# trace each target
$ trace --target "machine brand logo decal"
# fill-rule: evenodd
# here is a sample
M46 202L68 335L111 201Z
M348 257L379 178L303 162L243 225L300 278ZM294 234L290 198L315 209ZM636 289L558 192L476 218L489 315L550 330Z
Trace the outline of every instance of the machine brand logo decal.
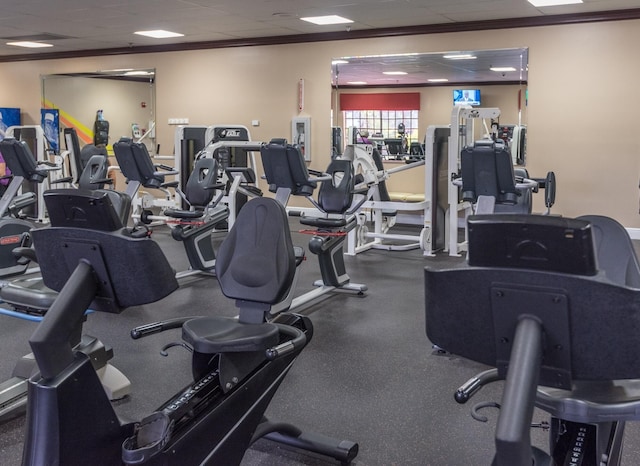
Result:
M21 236L17 235L12 235L14 236L7 236L0 238L0 245L18 244L21 240Z
M220 132L220 136L223 138L232 137L239 137L240 135L240 130L236 129L237 130L229 129L225 129Z

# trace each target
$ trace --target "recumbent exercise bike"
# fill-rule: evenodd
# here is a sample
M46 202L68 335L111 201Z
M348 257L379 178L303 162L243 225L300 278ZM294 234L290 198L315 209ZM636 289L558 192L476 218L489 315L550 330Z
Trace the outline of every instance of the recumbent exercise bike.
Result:
M126 229L108 231L115 217L107 195L89 202L78 195L73 210L108 224L101 230L84 230L73 227L76 216L70 217L68 226L34 230L34 242L46 285L61 292L29 341L41 372L30 380L23 464L32 466L46 464L147 464L151 465L238 464L252 441L266 435L289 439L290 444L331 456L347 464L357 455L357 444L302 432L292 426L271 423L262 416L269 402L297 356L312 336L312 327L309 318L284 312L266 323L270 306L281 301L291 285L295 271L295 261L285 209L277 201L263 198L252 200L243 207L234 226L220 248L216 272L223 294L237 301L239 319L219 317L188 318L181 326L184 340L193 347L192 382L140 423L121 423L102 389L88 356L73 351L69 341L71 330L89 306L98 311L117 313L128 307L154 302L166 296L178 287L174 272L157 244L147 238L133 238ZM63 209L58 196L46 196L48 210ZM154 325L138 331L137 337L165 330L165 326Z
M502 214L470 216L468 220L469 239L468 264L445 270L425 268L426 308L426 331L430 341L448 352L497 368L481 373L459 388L454 398L463 404L486 383L506 378L495 436L496 451L493 464L499 466L536 466L556 464L565 466L620 465L625 421L640 420L640 360L637 356L640 327L640 265L625 229L612 219L596 216L574 219L547 216ZM535 405L551 415L548 453L531 445L529 430Z

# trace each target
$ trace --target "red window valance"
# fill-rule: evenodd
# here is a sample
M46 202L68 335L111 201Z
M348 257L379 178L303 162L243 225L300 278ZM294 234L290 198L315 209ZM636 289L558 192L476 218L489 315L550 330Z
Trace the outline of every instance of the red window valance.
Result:
M420 110L420 93L373 93L371 94L340 94L340 107L342 111L355 110Z

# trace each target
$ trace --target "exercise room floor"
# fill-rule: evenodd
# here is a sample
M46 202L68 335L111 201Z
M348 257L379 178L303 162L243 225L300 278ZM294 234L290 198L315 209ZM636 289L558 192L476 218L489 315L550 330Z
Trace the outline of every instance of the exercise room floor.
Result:
M313 320L315 334L284 381L266 413L270 418L293 423L303 429L359 443L360 452L354 464L372 466L448 465L453 466L490 465L493 453L493 435L497 412L491 409L485 411L490 420L486 423L475 422L469 414L470 406L456 404L452 395L458 386L485 367L454 356L434 354L425 334L423 268L427 265L443 267L462 260L441 253L434 258L424 258L419 250L400 252L372 250L353 257L346 257L347 269L353 282L366 283L370 289L364 297L336 293L302 311ZM129 338L129 330L137 325L165 318L189 315L235 315L234 303L222 295L214 277L185 279L178 290L158 303L129 309L118 315L95 313L90 316L84 330L114 348L115 356L112 363L126 374L132 382L131 396L115 404L118 414L128 419L138 419L148 414L190 380L189 354L181 348L170 349L168 358L158 354L163 345L181 338L177 330L134 341ZM27 341L36 324L0 315L2 355L0 359L0 381L9 378L16 361L29 350ZM280 466L337 464L332 460L292 450L262 439L246 453L242 466L259 465ZM19 418L0 426L0 464L6 466L19 465L21 460L24 418ZM166 229L157 228L153 236L162 246L176 270L186 269L187 261L181 244L172 240ZM628 423L623 465L640 465L640 432L637 423ZM313 288L312 282L320 277L315 257L307 253L307 261L301 264L297 295ZM484 388L472 401L500 401L502 383L496 383ZM533 442L544 449L547 433L532 428ZM309 237L294 233L294 244L306 247ZM545 414L537 411L534 416L534 422L546 420ZM297 220L292 220L292 230L298 231ZM640 253L640 242L635 241L636 250Z

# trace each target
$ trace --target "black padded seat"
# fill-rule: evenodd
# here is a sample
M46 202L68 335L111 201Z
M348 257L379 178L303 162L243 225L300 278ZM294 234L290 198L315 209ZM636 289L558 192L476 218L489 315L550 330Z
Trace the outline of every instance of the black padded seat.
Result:
M247 203L241 210L232 229L219 248L216 264L216 273L223 293L229 298L271 305L278 303L285 297L292 283L295 272L295 256L288 226L288 217L283 205L270 198L255 198Z
M335 218L337 219L329 218L320 218L300 217L300 223L304 225L311 226L322 229L322 228L326 228L331 229L344 227L349 222L344 218Z
M26 311L28 313L34 313L43 315L50 307L59 294L44 285L41 277L31 277L29 278L22 278L9 283L0 290L0 296L3 301L11 304L14 308Z
M290 188L292 195L298 195L311 196L318 184L313 181L309 181L309 175L308 170L303 158L299 156L299 148L289 145L283 140L272 140L270 143L262 145L260 151L266 178L269 184L269 190L274 193L279 188Z
M182 338L191 345L196 352L208 354L232 352L246 352L263 351L279 343L279 333L278 328L275 324L265 323L255 325L241 324L231 319L223 317L202 317L187 321L182 328Z
M105 185L112 181L107 178L108 166L108 157L105 155L93 155L84 165L84 167L78 179L78 187L81 189L86 189L90 190L103 189Z
M197 160L185 186L184 196L187 202L191 206L191 210L183 209L169 208L165 209L164 214L169 217L180 219L195 219L203 216L208 205L212 203L216 189L221 189L225 186L217 182L218 170L218 165L216 160L212 158L202 158ZM225 217L215 221L224 220ZM224 209L227 216L228 211Z
M116 159L123 175L130 181L136 181L146 188L153 188L157 189L177 186L177 182L171 182L165 183L165 174L157 171L149 154L147 147L142 143L135 143L127 138L122 138L112 146Z
M92 144L87 144L83 146L79 153L80 166L83 170L89 162L93 156L98 155L104 156L106 158L108 154L106 147L98 147Z
M203 209L192 210L174 209L169 208L165 210L164 214L168 217L179 219L197 219L202 217L204 213Z
M510 152L503 146L495 144L491 141L479 141L473 146L469 146L462 150L461 157L461 167L463 187L462 192L463 199L475 203L480 195L495 197L496 204L516 205L518 198L518 192L515 187L515 177Z
M35 158L26 142L17 140L12 138L6 138L0 142L0 151L7 166L11 171L12 175L17 176L22 176L24 179L38 183L44 182L48 175L48 170L39 169Z
M240 312L238 320L215 316L190 319L182 327L182 338L193 347L195 353L211 354L220 353L260 352L277 345L281 339L278 325L264 321L271 305L282 301L287 294L293 282L296 259L288 225L287 213L281 203L269 198L255 198L247 203L241 210L233 227L221 245L216 263L216 271L222 291L228 297L236 299Z

